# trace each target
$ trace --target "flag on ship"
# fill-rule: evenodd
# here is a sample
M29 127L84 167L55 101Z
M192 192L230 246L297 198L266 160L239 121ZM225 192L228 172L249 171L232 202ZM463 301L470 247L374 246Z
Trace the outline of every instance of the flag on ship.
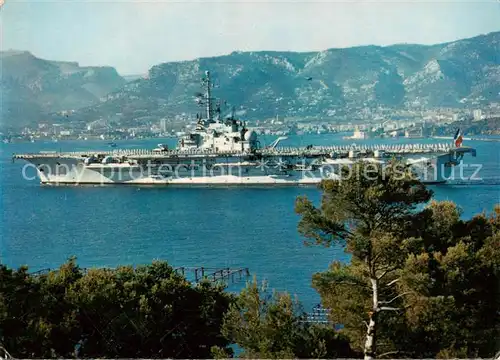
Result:
M454 143L455 147L460 147L463 141L463 138L460 129L457 129L457 131L454 137Z

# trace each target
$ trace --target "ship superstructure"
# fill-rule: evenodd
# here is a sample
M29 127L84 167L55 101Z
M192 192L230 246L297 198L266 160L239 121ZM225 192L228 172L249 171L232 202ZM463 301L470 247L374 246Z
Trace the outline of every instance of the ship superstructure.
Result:
M210 73L206 72L202 81L206 92L197 94L196 99L205 109L206 115L197 115L197 124L194 130L179 136L177 149L170 149L161 143L154 149L71 152L43 152L35 154L17 154L13 158L26 160L35 167L42 184L137 184L160 185L307 185L316 184L327 178L336 179L342 166L351 165L357 161L384 163L391 158L400 158L413 168L423 182L441 183L450 178L453 167L459 164L466 153L476 154L473 148L443 144L379 146L340 146L318 147L309 146L304 148L277 146L284 138L280 137L269 146L262 147L255 132L248 128L244 122L235 118L234 112L227 118L222 117L219 103L214 103Z
M208 150L224 152L254 152L258 148L257 136L255 132L247 129L245 124L241 121L236 119L233 111L230 117L222 120L220 103L216 103L214 108L214 99L211 94L212 84L209 71L207 71L202 81L205 88L205 94L198 93L196 99L199 105L205 106L206 112L205 118L197 114L197 124L195 130L180 136L178 144L178 150L182 151L189 150Z

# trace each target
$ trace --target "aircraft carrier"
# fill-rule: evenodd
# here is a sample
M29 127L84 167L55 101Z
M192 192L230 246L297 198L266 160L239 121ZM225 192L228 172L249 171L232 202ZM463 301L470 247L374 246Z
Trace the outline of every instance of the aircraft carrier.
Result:
M24 159L36 169L41 184L54 185L70 184L79 185L91 184L198 185L314 185L325 179L339 179L340 167L353 165L357 160L378 164L385 164L388 160L396 158L411 167L421 180L428 183L445 183L451 176L453 167L459 164L465 154L477 155L475 149L454 144L421 144L360 146L280 147L279 143L287 138L280 137L267 147L262 147L256 133L247 127L246 123L235 118L234 113L224 119L221 115L220 105L214 104L210 74L207 70L202 80L205 92L197 95L197 102L205 108L206 116L198 116L197 128L179 137L177 147L173 150L160 143L156 149L148 149L71 152L43 152L32 154L14 154L12 159Z

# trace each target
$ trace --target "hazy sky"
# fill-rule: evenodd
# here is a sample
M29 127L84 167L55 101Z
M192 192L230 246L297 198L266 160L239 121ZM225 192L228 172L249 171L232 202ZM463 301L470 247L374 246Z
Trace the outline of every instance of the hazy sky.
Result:
M225 54L238 50L285 50L304 51L369 44L385 45L404 42L429 44L448 41L500 30L500 0L470 1L451 0L444 2L406 0L402 1L264 1L227 0L223 1L192 1L76 0L32 1L7 0L0 11L2 34L2 50L12 49L29 50L37 56L45 59L78 61L82 65L112 65L122 74L144 74L151 66L162 62Z

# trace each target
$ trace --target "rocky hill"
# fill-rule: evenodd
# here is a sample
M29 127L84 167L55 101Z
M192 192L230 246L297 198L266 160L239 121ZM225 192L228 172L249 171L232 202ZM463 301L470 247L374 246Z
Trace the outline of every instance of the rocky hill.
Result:
M69 62L51 61L40 59L28 52L22 51L5 51L0 53L1 71L0 77L1 105L1 117L3 125L22 125L42 120L50 113L62 110L75 110L98 103L103 96L122 87L125 81L112 67L81 67L75 62Z
M119 91L109 94L104 102L88 110L92 116L105 116L109 113L121 112L125 118L133 118L137 112L154 116L176 115L183 112L192 113L199 111L192 97L199 90L200 80L205 70L211 71L219 88L215 92L231 106L243 106L247 118L265 118L277 115L328 117L357 108L368 107L458 107L490 101L500 101L500 31L454 42L430 46L400 44L386 47L366 46L306 53L282 52L235 52L225 56L198 59L191 61L165 63L150 68L148 79L140 79L127 84Z
M500 100L500 31L459 41L429 46L403 44L384 47L376 46L365 46L305 53L264 51L260 52L234 52L225 56L159 64L150 69L147 77L125 83L121 88L106 95L99 102L83 109L76 115L81 121L111 118L122 123L139 123L152 119L184 113L193 114L200 110L194 101L194 94L200 90L200 80L205 70L210 70L216 82L216 95L228 103L227 111L233 106L237 107L246 119L270 118L277 115L287 116L327 118L350 113L354 109L383 107L404 108L459 107ZM37 109L80 107L84 102L92 103L100 96L123 82L111 68L94 69L78 68L75 64L46 62L25 53L17 56L26 59L36 70L18 68L17 77L35 76L25 85L12 86L26 98L35 97ZM107 79L109 86L99 88L92 79ZM15 76L9 66L4 66L4 71L11 80ZM62 69L81 69L74 73ZM56 90L48 91L52 85ZM62 87L70 91L59 91Z

